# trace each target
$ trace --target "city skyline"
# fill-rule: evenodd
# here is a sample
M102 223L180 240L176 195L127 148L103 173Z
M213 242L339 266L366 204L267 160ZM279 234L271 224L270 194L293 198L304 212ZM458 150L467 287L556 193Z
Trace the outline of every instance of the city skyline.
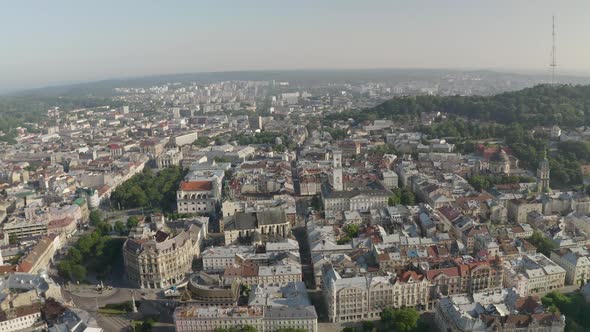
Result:
M268 1L243 3L200 1L189 4L179 1L162 5L139 2L82 4L65 0L49 4L34 1L9 5L0 34L5 42L4 60L0 65L0 91L4 91L116 78L180 73L257 70L401 68L484 69L518 72L531 71L542 74L549 73L551 46L551 16L556 15L557 33L557 74L586 75L590 73L590 48L582 43L590 26L586 13L590 12L590 4L580 1L568 4L568 8L548 1L535 2L535 7L509 1L497 1L492 5L478 6L466 1L448 1L443 4L425 0L410 3L377 1L362 3L323 1L318 4L306 1L295 4L279 4ZM36 9L31 11L31 2Z

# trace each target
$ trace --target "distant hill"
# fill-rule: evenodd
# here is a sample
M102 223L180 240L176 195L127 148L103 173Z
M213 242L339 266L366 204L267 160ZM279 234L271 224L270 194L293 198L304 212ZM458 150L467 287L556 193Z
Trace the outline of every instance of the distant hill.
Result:
M304 86L312 84L341 84L367 82L386 82L390 83L427 82L433 85L444 84L462 75L469 75L479 78L468 83L474 87L484 85L488 87L488 94L520 89L544 82L548 75L521 74L483 70L418 69L373 69L319 70L272 70L211 72L160 75L141 77L123 78L40 88L11 93L11 95L61 96L111 97L114 93L113 89L119 87L147 87L175 82L184 83L190 82L207 83L229 80L282 81L288 81L294 86ZM575 84L590 84L590 78L573 76L560 76L560 81Z
M353 118L360 121L378 119L418 118L421 113L438 111L464 117L507 124L517 122L526 127L537 125L559 125L567 127L579 126L590 123L590 85L538 85L533 87L511 92L507 92L491 96L416 96L395 98L384 102L374 107L362 110L330 115L327 120Z

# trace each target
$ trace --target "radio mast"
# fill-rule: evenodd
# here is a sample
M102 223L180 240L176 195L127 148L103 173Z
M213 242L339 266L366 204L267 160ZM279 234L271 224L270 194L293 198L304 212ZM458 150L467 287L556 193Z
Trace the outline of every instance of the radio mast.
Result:
M555 29L555 18L553 15L552 20L552 44L551 61L550 65L551 69L551 85L555 85L556 84L555 79L555 70L557 65L556 58L556 53L555 36L556 38Z

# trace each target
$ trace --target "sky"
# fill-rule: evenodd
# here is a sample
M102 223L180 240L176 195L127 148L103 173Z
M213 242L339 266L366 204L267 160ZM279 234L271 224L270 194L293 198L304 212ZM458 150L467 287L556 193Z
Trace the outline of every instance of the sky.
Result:
M590 0L493 0L485 1L463 0L230 0L107 0L93 1L67 0L0 0L0 90L10 90L114 78L132 77L161 74L218 71L282 69L438 68L548 72L551 55L551 16L556 15L558 73L590 75Z

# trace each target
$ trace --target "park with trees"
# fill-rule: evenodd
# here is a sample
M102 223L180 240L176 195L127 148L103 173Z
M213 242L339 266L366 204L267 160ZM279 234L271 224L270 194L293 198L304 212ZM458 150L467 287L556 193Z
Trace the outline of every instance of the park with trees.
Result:
M107 222L102 220L99 210L92 210L90 224L96 228L92 232L82 235L76 242L67 252L63 258L57 265L57 269L60 276L65 279L78 282L85 282L89 272L94 273L98 279L105 279L112 270L114 266L122 261L122 249L123 239L110 237L109 234L112 230L111 225Z
M180 183L186 174L186 171L177 166L173 166L154 173L151 169L147 168L141 173L135 175L116 188L111 195L111 202L113 207L122 209L139 208L151 209L155 211L173 212L176 206L176 192Z

